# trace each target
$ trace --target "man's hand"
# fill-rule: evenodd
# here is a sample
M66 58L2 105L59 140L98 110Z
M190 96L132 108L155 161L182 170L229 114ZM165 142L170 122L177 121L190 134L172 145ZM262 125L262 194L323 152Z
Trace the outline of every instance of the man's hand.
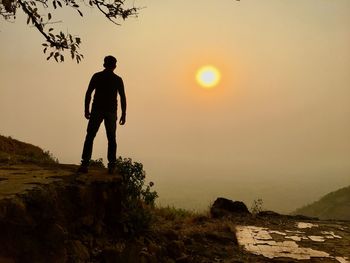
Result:
M89 120L90 119L90 115L91 115L89 111L85 111L85 118Z
M119 121L120 126L121 125L124 125L126 121L126 115L124 114L123 113Z

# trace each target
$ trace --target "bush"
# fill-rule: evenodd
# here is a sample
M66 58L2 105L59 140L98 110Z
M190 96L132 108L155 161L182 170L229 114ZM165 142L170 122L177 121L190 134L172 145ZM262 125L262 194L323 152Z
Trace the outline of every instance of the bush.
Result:
M141 163L134 162L129 158L123 158L119 157L117 160L117 169L123 178L122 197L122 203L123 215L120 220L124 227L124 232L131 234L137 234L148 227L152 219L152 214L150 210L155 205L155 201L158 196L157 192L150 189L154 186L154 183L145 184L146 174Z
M256 199L254 200L252 205L251 208L251 213L254 215L256 215L262 211L263 201L261 198Z
M43 157L42 162L47 163L52 163L59 164L59 162L58 158L57 158L49 151L44 151L43 153L44 159Z
M105 168L105 166L103 162L103 159L102 158L98 158L100 159L92 160L94 159L90 160L89 166L92 167L101 168Z

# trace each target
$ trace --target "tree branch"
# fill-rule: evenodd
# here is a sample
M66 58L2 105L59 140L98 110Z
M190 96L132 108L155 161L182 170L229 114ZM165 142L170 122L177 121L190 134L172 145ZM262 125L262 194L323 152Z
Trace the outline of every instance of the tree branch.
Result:
M109 17L108 13L105 12L101 7L99 2L97 0L95 4L97 7L107 18L109 20L113 23L117 25L121 25L117 23Z
M31 20L33 24L38 30L45 38L49 43L55 46L56 46L56 43L52 41L50 37L44 32L43 27L44 27L43 24L39 23L34 15L32 11L29 10L26 4L27 3L22 2L22 0L18 0L18 3L21 5L22 9L28 16Z
M52 3L53 9L62 8L66 6L76 10L80 16L83 16L76 1L78 0L0 0L0 14L5 20L9 21L11 18L16 19L16 11L19 7L28 17L27 24L32 24L40 33L46 41L43 45L44 47L43 52L45 53L51 49L47 59L53 58L57 61L64 61L63 51L69 51L72 59L74 59L79 63L84 56L78 52L81 42L80 37L74 37L70 34L64 33L61 31L57 34L52 33L55 28L50 28L47 30L46 25L56 23L51 21L52 15L49 11L44 12L44 16L40 14L37 7L42 7L45 11ZM125 0L89 0L88 2L90 6L98 9L108 20L117 25L121 25L116 21L120 17L125 20L129 16L137 15L138 8L124 8ZM44 21L43 17L48 17ZM84 3L86 1L80 0Z

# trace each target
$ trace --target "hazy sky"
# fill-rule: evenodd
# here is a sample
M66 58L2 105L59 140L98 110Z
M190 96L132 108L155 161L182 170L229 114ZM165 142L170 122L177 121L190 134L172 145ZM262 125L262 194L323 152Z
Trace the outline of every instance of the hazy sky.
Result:
M182 0L137 0L134 5L144 7L137 18L130 18L118 26L114 26L95 10L83 8L85 17L81 19L73 10L65 9L54 18L65 21L57 26L82 36L82 49L85 59L78 65L68 60L64 63L47 62L42 52L43 38L33 27L26 27L26 18L19 14L15 23L0 22L1 47L0 52L0 134L10 136L32 143L52 152L62 163L79 163L87 123L83 116L83 102L86 88L92 74L102 69L103 56L111 54L118 58L117 72L124 80L128 102L127 125L118 129L118 154L143 163L150 180L154 180L160 195L160 203L190 208L206 208L215 197L222 196L251 203L254 198L263 198L265 208L288 212L329 192L350 184L350 0L310 0L306 1L284 0L219 0L186 1ZM195 81L196 70L204 64L213 64L222 72L222 82L213 90L204 90ZM103 126L95 141L93 158L106 158L106 139Z

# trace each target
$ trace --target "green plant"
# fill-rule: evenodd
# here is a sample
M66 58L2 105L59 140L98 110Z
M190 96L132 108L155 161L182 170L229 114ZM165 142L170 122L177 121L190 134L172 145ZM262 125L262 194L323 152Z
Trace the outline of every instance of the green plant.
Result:
M105 166L103 162L103 159L101 158L94 160L93 159L89 161L91 162L89 163L90 167L103 168L105 168Z
M59 162L58 158L53 155L50 151L44 151L43 154L44 156L44 160L42 161L49 163L54 163L58 164Z
M145 185L145 181L146 175L145 170L144 172L142 163L132 162L132 158L124 158L118 157L116 166L123 178L123 182L124 188L127 194L127 200L129 203L133 203L137 202L142 201L147 205L154 206L155 200L158 196L156 191L151 190L155 183L151 182L147 185Z
M261 198L257 198L259 199L255 199L252 204L251 208L251 212L254 216L255 215L262 211L263 201Z
M146 175L142 163L133 162L131 158L124 158L118 157L116 165L118 170L123 178L122 189L122 203L123 215L120 219L124 227L124 231L131 234L136 234L148 227L152 218L152 214L150 210L155 205L155 201L158 196L157 192L151 189L154 185L153 181L148 184L145 183Z

